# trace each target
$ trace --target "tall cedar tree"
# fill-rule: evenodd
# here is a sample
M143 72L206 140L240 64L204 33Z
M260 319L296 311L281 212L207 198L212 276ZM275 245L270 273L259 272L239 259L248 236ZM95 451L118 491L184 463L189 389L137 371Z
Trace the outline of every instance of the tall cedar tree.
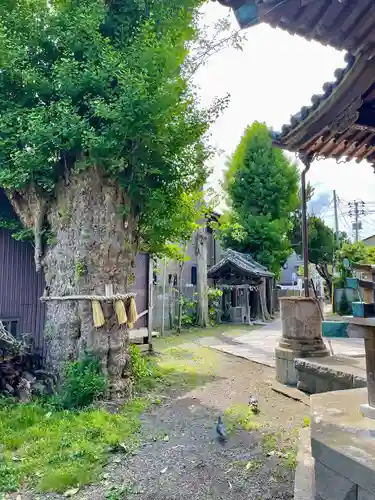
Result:
M251 253L256 260L278 275L281 267L291 252L291 247L288 232L291 228L290 215L298 207L298 170L295 164L291 163L282 151L273 147L270 132L264 123L254 122L245 132L233 155L228 162L228 168L225 177L225 188L229 209L222 218L220 231L224 246L246 253Z
M182 71L188 47L197 37L197 9L202 2L198 0L3 0L0 7L0 182L24 226L35 230L35 266L44 268L46 283L51 296L78 294L103 294L105 284L113 283L115 292L125 293L133 280L132 267L141 242L153 251L161 249L167 240L179 240L191 231L192 211L197 201L196 196L207 178L205 162L210 152L203 138L224 104L219 100L208 109L199 109ZM113 392L130 392L128 328L117 324L110 304L105 326L97 330L93 326L90 302L56 302L50 301L47 306L45 334L49 364L59 371L67 359L74 359L87 350L97 354L109 376ZM48 232L48 240L41 237Z

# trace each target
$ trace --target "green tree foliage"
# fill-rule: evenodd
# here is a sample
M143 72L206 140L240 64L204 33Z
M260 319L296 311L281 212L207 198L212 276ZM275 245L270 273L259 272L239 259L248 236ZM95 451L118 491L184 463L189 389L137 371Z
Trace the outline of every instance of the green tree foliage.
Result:
M366 247L367 249L367 253L366 262L370 264L375 264L375 247Z
M205 163L212 153L206 139L210 126L225 105L226 99L216 101L208 108L202 108L188 78L185 66L190 47L198 38L198 10L203 0L3 0L0 6L0 183L25 226L34 230L36 268L44 267L47 289L51 296L103 292L105 283L111 283L117 292L126 292L134 281L132 269L140 246L153 253L163 253L168 242L186 240L195 227L201 191L209 173ZM103 367L107 367L110 394L131 394L127 328L114 321L106 321L99 332L94 328L90 308L72 306L68 301L49 301L45 329L49 364L60 371L65 361L82 355L82 350L97 354Z
M191 230L197 193L209 174L204 164L211 153L204 139L210 124L222 108L223 102L218 100L208 109L198 108L196 97L182 71L188 44L197 39L197 24L196 9L202 2L198 0L136 0L107 2L103 0L31 0L27 1L3 1L0 7L0 104L0 184L10 193L26 194L32 187L41 198L53 199L56 184L74 169L100 168L104 175L118 180L120 188L126 195L126 203L118 210L123 210L125 219L130 212L136 217L138 240L146 243L149 249L161 250L166 240L180 240Z
M341 284L343 287L344 283L343 282L346 277L351 277L353 274L350 268L347 268L343 266L344 259L348 259L352 263L372 263L371 261L373 257L373 248L365 246L363 242L357 242L353 243L345 242L342 246L336 253L336 267L340 277Z
M336 249L336 245L333 230L320 218L311 214L308 218L308 229L309 263L314 264L319 274L325 281L330 294L332 289L332 269L333 259ZM302 235L301 212L297 211L294 215L293 220L293 229L290 235L293 247L298 254L302 255Z
M296 165L292 164L282 151L273 147L270 134L265 124L256 122L247 128L240 142L228 163L228 167L225 177L225 189L230 210L222 217L220 234L225 247L229 247L242 252L251 253L256 260L278 274L281 266L291 252L290 240L287 233L291 229L290 216L298 205L298 171Z

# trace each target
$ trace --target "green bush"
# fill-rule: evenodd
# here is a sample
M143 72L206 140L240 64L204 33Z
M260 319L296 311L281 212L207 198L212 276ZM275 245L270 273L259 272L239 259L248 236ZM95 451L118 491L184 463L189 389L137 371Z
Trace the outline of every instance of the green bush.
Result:
M188 328L196 325L198 320L198 316L197 311L198 306L197 293L194 293L192 298L187 298L181 295L179 299L182 305L182 311L181 322L182 326Z
M218 322L218 318L220 317L222 298L223 293L222 290L214 288L208 288L208 310L210 325L214 325Z
M103 373L98 359L90 355L86 355L80 360L67 364L61 384L56 399L56 406L66 409L77 409L82 408L88 405L105 394L108 388L108 382L107 378Z
M343 289L338 306L338 314L341 315L350 315L351 313L351 306L348 300L347 295L345 289Z
M139 348L135 345L130 345L129 350L131 361L131 371L133 379L137 382L145 378L152 376L152 371L147 361L143 356Z

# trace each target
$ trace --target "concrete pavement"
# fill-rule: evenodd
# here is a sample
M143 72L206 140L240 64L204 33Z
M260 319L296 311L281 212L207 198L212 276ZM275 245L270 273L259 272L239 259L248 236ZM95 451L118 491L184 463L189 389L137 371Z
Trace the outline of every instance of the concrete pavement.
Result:
M225 339L225 331L221 339L210 337L206 337L196 340L199 344L236 356L271 367L275 367L275 356L274 352L278 341L281 336L281 321L278 319L262 327L250 331L246 330L235 336L229 334L227 343ZM364 344L363 339L349 338L330 338L324 340L327 346L334 355L352 357L365 357Z

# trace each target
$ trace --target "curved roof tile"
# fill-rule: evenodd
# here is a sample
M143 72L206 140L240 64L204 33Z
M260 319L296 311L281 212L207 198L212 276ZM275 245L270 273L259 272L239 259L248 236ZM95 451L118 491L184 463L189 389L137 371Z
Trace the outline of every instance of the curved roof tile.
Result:
M333 91L341 82L353 65L356 58L351 54L347 53L345 56L345 60L348 65L344 68L337 68L334 73L335 81L331 82L325 82L323 85L323 89L324 93L319 95L313 95L311 99L311 105L302 107L299 112L291 116L289 123L283 125L280 132L273 132L272 135L273 140L282 142L284 138L290 134L297 126L305 120L314 112L319 108L321 104L329 98Z

